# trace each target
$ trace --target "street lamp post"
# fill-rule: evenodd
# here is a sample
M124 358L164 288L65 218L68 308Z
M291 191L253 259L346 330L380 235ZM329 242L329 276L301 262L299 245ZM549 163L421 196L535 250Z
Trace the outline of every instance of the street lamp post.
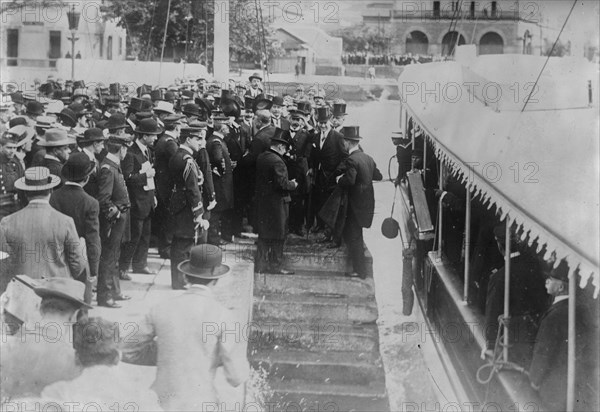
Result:
M71 41L71 58L72 62L71 67L71 80L74 81L75 79L75 42L80 38L76 38L75 36L78 29L80 17L80 13L75 10L74 3L71 7L70 11L67 12L69 28L71 32L71 37L67 39Z

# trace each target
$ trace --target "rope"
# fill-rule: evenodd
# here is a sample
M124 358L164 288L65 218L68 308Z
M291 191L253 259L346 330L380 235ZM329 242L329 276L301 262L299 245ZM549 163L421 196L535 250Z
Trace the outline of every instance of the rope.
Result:
M476 374L476 378L479 383L489 385L495 374L503 370L511 370L519 372L528 376L528 372L521 366L513 362L508 361L506 362L502 360L502 353L504 346L502 342L504 334L504 329L509 327L510 321L510 317L505 318L502 314L498 319L499 323L492 359L478 369ZM489 373L487 377L483 377L483 372L487 370L489 368ZM487 401L487 390L486 392L486 403Z
M165 26L162 44L161 51L161 55L159 67L158 82L158 86L160 86L161 76L162 66L166 41L168 26L170 18L170 14L171 0L168 0L168 4L166 16Z

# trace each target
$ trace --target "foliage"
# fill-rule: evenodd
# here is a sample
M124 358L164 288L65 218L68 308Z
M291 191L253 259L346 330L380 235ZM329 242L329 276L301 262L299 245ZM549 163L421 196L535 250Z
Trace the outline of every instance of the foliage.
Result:
M171 0L168 29L166 39L167 48L174 50L172 57L185 59L186 55L189 62L203 62L208 51L210 61L214 28L215 9L213 1L195 0ZM103 7L106 19L119 19L118 24L126 29L130 40L130 53L141 60L152 60L160 57L169 0L129 0L107 2ZM238 59L261 61L261 49L259 41L257 18L254 0L230 0L230 55ZM264 23L268 55L276 54L276 50L268 39L271 35L270 22L265 19ZM215 10L219 15L223 11Z
M331 35L343 38L343 44L344 52L349 53L357 52L359 53L371 51L371 53L380 54L386 53L389 48L389 40L390 36L384 28L379 28L362 24L339 29Z
M561 57L565 56L570 55L571 49L571 45L570 41L565 44L559 40L553 51L552 49L553 43L545 40L544 56L549 56L552 50L552 56L557 57Z

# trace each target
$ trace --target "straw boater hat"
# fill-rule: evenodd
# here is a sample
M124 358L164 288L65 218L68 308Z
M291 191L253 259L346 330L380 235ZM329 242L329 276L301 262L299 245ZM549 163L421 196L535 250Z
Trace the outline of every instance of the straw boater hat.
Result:
M61 129L57 128L51 128L46 131L44 135L44 139L39 141L38 144L39 146L48 147L55 147L64 146L76 143L75 140L69 137L66 130Z
M14 187L17 189L29 192L42 191L54 188L59 185L61 181L59 177L51 174L47 167L32 167L26 170L24 176L14 182Z
M178 270L188 276L204 279L217 279L227 274L230 270L229 266L222 264L222 250L216 246L208 244L202 244L191 248L189 260L185 260L178 265Z
M39 281L38 286L35 286L33 290L36 294L42 298L55 297L67 300L82 307L91 308L93 307L87 304L83 300L85 288L85 284L72 278L54 277L56 278L43 279Z
M16 141L17 147L23 146L28 142L32 140L35 135L35 131L33 128L23 125L18 125L11 128L6 132L12 139Z

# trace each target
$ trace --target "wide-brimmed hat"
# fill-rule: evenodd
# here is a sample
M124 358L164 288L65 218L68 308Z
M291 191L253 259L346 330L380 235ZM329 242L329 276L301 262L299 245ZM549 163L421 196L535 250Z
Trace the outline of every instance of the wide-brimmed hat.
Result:
M331 113L328 107L317 107L316 112L317 122L325 122L331 119Z
M48 168L39 166L26 169L24 176L15 181L14 186L16 189L30 192L41 191L51 189L59 185L61 180L58 176L51 174Z
M202 244L191 248L189 260L185 260L178 265L178 270L188 276L204 279L217 279L227 274L230 270L229 266L222 264L222 251L218 246L207 244Z
M38 142L38 146L49 147L56 147L65 146L76 143L75 140L69 137L66 130L61 129L57 128L49 128L45 133L43 139Z
M344 139L349 140L358 141L362 139L362 138L359 133L359 126L344 126L341 130L341 134L343 135Z
M29 114L36 115L40 115L44 113L44 108L43 104L37 101L33 100L32 101L28 101L26 105L26 113Z
M75 113L71 109L67 107L67 108L62 109L60 113L59 112L58 117L66 126L71 127L75 127L77 124L77 117Z
M225 116L229 116L237 118L240 116L241 112L241 107L239 103L236 99L230 98L227 99L221 102L221 108Z
M71 278L61 277L55 277L53 278L44 279L37 281L39 286L35 286L33 290L39 296L43 298L50 297L55 297L65 299L71 302L87 308L93 308L83 301L85 289L85 285L84 283Z
M154 109L155 112L162 112L170 114L174 114L175 112L174 111L173 104L169 102L162 100L158 100Z
M283 138L283 136L284 130L280 128L276 128L274 134L270 139L271 144L276 143L282 143L288 146L291 145L289 141Z
M125 116L121 113L113 113L108 119L105 124L104 127L106 129L113 130L126 128L127 124Z
M284 106L284 100L282 96L274 96L272 99L272 105Z
M98 141L103 141L108 139L103 133L102 129L98 128L89 128L84 131L84 133L77 138L78 143L86 143Z
M61 169L61 173L62 177L68 180L73 181L80 181L82 180L94 171L96 164L88 156L88 155L82 152L76 152L71 154L66 162Z
M262 76L257 72L255 72L248 78L251 83L254 78L260 79L258 80L262 81L263 80Z
M194 103L186 103L182 108L182 113L187 116L200 116L201 114L200 110L200 106Z
M18 125L11 128L6 132L12 139L12 140L16 142L17 147L23 146L28 142L32 140L35 135L35 130L32 128L25 125Z
M162 134L163 130L153 118L147 118L149 119L144 119L140 121L138 125L134 131L136 133L147 135L155 135Z

